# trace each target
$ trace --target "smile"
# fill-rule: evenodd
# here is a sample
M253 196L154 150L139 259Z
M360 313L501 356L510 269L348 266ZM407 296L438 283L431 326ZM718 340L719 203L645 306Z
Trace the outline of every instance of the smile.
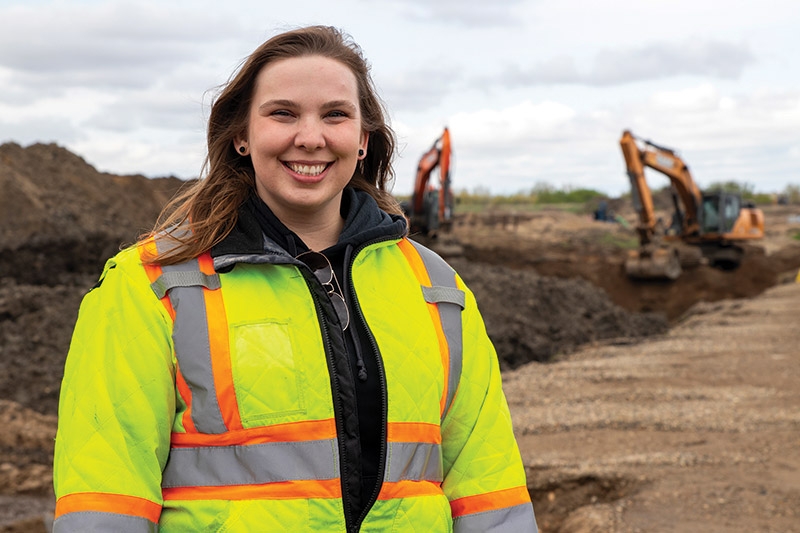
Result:
M287 162L283 164L295 173L306 176L317 176L321 174L327 168L329 164L315 164L311 165L292 163Z

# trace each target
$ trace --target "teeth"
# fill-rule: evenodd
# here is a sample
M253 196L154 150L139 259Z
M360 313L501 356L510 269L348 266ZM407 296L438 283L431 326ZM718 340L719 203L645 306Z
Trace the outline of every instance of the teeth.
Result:
M290 163L286 165L293 171L299 174L310 176L315 176L320 174L326 169L326 165L322 164L314 165L306 165Z

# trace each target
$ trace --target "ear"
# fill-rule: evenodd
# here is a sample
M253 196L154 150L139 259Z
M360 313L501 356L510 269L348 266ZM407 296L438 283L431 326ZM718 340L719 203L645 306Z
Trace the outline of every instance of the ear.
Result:
M362 130L359 147L362 151L363 149L364 155L360 156L359 155L359 159L364 159L366 156L367 149L369 137L369 132L363 131Z
M247 140L243 136L237 135L232 141L233 147L236 153L243 156L249 154L249 146Z

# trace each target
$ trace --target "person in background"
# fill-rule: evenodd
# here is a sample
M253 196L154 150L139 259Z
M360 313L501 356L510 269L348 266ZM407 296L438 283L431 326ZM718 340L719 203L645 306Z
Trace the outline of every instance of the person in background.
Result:
M396 142L359 46L338 29L315 25L275 35L252 53L212 102L204 177L167 206L154 232L108 261L98 283L83 300L66 363L60 399L54 466L56 502L55 532L327 531L530 532L537 528L495 354L471 292L442 258L407 238L406 219L388 191Z

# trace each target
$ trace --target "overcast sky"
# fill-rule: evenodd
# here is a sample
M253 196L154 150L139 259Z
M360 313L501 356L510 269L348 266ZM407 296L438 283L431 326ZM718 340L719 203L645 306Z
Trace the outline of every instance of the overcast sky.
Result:
M629 189L618 141L624 129L680 152L700 186L731 180L749 184L758 192L776 192L800 183L800 9L796 0L603 0L374 0L236 1L0 0L0 142L55 142L80 155L100 170L120 174L197 177L205 154L205 122L214 92L257 45L281 30L308 24L331 24L349 32L364 50L400 141L394 193L410 194L418 160L447 126L451 132L455 157L453 180L457 190L484 187L497 194L523 191L544 183L559 188L589 187L615 196ZM669 183L658 173L647 174L652 188Z

